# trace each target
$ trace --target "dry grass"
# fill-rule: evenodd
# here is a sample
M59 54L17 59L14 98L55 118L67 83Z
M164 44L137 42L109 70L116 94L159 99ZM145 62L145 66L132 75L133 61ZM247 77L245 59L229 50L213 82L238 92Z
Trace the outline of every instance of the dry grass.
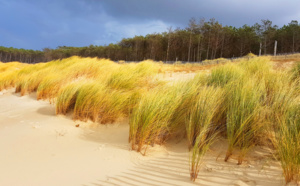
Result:
M300 171L300 142L299 95L300 89L299 62L289 69L272 67L271 60L284 62L288 58L276 57L257 57L250 55L233 62L225 59L218 59L214 61L205 61L200 64L189 63L185 64L177 63L172 65L148 61L137 63L114 62L105 59L72 57L66 59L32 65L27 65L19 63L0 63L0 90L16 86L16 92L21 92L21 96L37 90L37 99L47 99L56 105L56 114L66 114L72 111L74 119L85 120L90 120L101 123L110 123L122 117L129 117L130 123L129 138L132 148L145 155L150 145L166 143L169 138L187 137L188 141L187 147L190 151L190 175L193 182L197 178L202 158L218 134L227 138L229 145L225 160L227 160L236 149L238 153L238 164L242 164L249 150L254 146L269 140L273 141L273 148L277 151L275 155L281 163L286 181L299 180ZM174 72L191 72L200 71L193 79L176 83L161 83L155 76L159 73ZM289 57L289 59L298 59L298 55ZM201 71L209 69L210 73L202 73ZM269 136L270 131L274 134Z

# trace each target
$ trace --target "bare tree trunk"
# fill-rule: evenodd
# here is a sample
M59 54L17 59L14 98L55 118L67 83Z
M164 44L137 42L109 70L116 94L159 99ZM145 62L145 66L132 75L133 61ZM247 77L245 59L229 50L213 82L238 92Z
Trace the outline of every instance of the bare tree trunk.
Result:
M200 43L201 35L199 34L198 44L197 49L197 61L199 61L199 56L200 58L199 54L200 56L199 52L200 54Z
M208 59L209 54L209 50L210 46L209 48L210 44L210 37L211 29L209 32L208 42L207 51L206 59Z
M150 56L150 59L154 60L153 57L153 42L151 42Z
M268 54L267 53L267 38L265 38L264 41L264 55Z
M171 37L172 27L168 28L169 33L168 31L168 39L167 52L166 61L170 60L169 59L169 55L170 45L170 41Z
M190 61L190 57L191 43L191 33L190 35L189 45L188 54L188 63Z
M244 55L243 54L243 42L241 40L240 52L240 56Z
M225 38L223 33L222 42L221 49L220 58L224 57L223 56L223 54L224 42Z
M295 33L293 31L293 36L292 49L293 54L295 51Z
M200 62L202 59L202 54L203 42L201 42L200 47L200 55L199 53L200 57Z
M277 52L277 41L275 39L274 50L274 56L276 56Z
M135 60L138 61L138 41L136 41L135 51L136 49L135 53L136 57ZM109 58L109 57L108 56L108 58Z
M214 56L213 54L213 59L217 58L216 57L216 54L218 49L219 37L219 30L217 33L217 37L215 47Z

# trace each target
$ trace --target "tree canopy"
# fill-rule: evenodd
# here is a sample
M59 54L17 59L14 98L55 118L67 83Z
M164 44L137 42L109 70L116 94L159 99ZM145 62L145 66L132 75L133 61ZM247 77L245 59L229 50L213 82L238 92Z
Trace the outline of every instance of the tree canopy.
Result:
M254 24L253 26L245 25L239 28L228 26L224 26L213 18L207 21L203 19L198 20L191 18L187 27L183 29L179 28L173 29L170 27L167 32L149 34L145 36L136 36L132 38L124 38L119 42L114 44L110 44L106 46L98 46L92 45L84 47L79 47L59 46L55 49L46 48L41 51L37 50L29 50L13 48L0 47L0 62L18 61L28 63L46 62L52 60L65 58L76 55L83 57L89 57L108 58L115 61L121 60L130 61L140 61L146 59L150 59L158 61L183 61L198 62L206 59L227 58L243 56L251 52L258 55L261 47L261 54L272 54L274 49L274 41L278 40L278 46L277 53L291 53L300 52L300 26L298 21L294 20L280 28L272 23L270 20L263 20L259 23Z

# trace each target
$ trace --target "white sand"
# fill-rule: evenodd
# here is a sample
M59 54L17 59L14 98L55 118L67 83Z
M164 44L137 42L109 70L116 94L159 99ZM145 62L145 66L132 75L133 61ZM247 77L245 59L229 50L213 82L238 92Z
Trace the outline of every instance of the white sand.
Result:
M237 161L233 159L226 163L223 160L226 148L226 142L222 140L214 146L212 150L205 158L196 183L191 182L189 177L188 154L185 141L171 142L163 146L156 146L148 150L148 155L144 156L130 149L128 142L128 121L117 124L99 125L91 123L75 122L68 117L62 116L55 116L55 107L44 101L36 101L34 94L22 97L10 90L0 92L0 186L15 186L24 185L28 186L67 185L95 186L100 185L176 185L180 186L191 185L258 185L271 186L284 184L280 165L269 157L267 151L261 148L256 148L248 159L249 161L240 166L236 165ZM74 126L80 124L79 128Z

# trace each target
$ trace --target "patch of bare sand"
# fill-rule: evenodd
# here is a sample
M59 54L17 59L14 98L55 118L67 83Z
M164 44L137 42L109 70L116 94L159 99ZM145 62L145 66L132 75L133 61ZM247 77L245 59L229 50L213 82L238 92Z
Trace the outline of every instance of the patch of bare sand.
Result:
M148 149L148 156L143 156L135 151L131 151L128 142L128 120L115 124L101 125L74 121L64 116L55 116L55 108L46 101L35 101L35 94L22 97L10 90L2 92L0 98L0 185L29 185L33 186L48 185L79 185L83 186L94 185L176 185L180 186L187 185L283 185L284 181L280 165L271 158L255 158L264 156L265 150L260 148L254 149L248 162L238 166L236 160L230 159L227 163L223 161L226 149L226 140L219 141L205 157L196 183L190 182L189 173L188 154L186 141L168 143L164 146L155 146Z
M272 62L273 68L278 69L291 69L295 63L295 61L274 61Z
M165 73L161 73L156 76L156 79L159 80L165 81L168 82L174 82L185 81L193 79L194 77L197 73L178 72L167 72Z

